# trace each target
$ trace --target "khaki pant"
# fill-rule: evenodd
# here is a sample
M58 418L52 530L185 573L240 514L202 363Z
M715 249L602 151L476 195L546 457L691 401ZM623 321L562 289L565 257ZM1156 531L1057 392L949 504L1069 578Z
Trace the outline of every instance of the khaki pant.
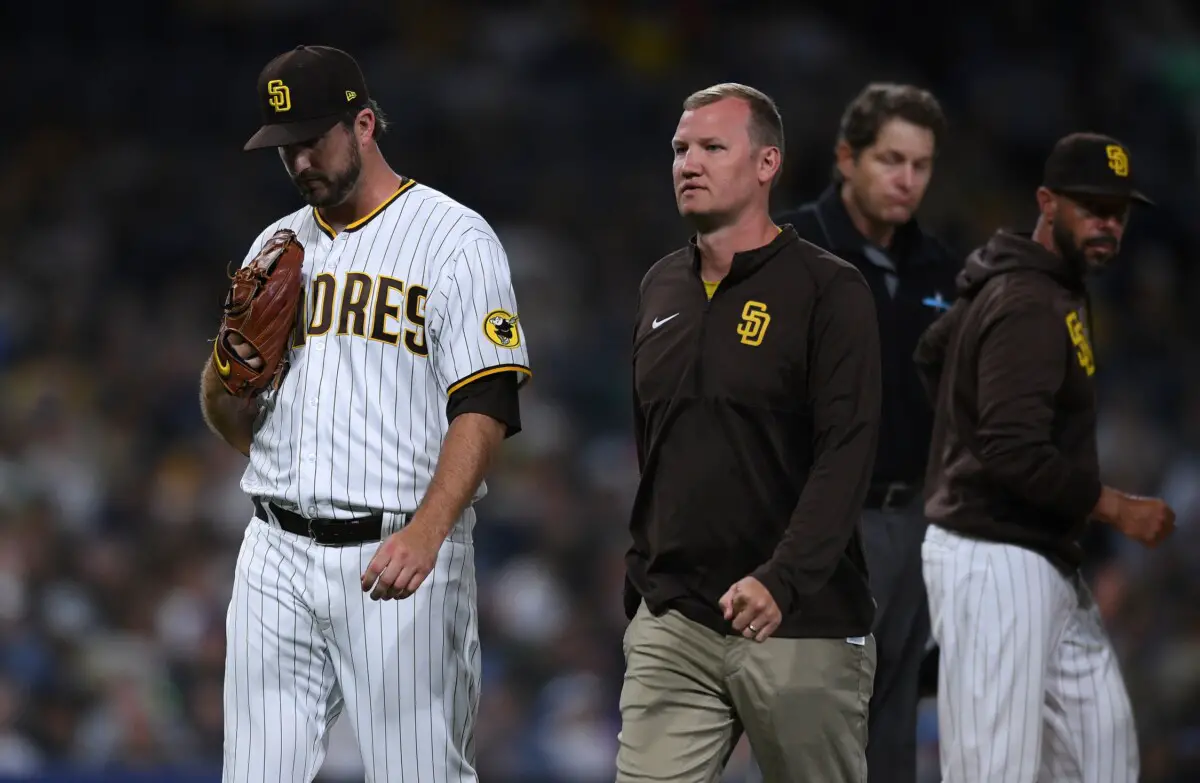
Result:
M624 640L626 671L620 701L622 724L617 762L617 783L717 783L743 730L747 735L766 783L861 783L867 780L866 758L868 705L872 693L876 654L873 636L857 643L844 639L768 639L765 643L720 635L671 611L657 618L642 604L628 628Z

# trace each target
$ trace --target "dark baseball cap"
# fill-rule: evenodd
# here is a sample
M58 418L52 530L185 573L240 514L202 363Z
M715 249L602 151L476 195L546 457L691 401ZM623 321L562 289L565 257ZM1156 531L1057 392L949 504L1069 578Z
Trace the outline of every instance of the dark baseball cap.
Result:
M1049 189L1069 196L1073 194L1126 198L1150 205L1155 204L1136 188L1127 147L1117 140L1102 134L1079 132L1065 136L1056 143L1045 164L1043 185Z
M272 59L260 73L257 87L263 125L245 144L244 150L275 147L312 140L332 128L346 112L366 108L369 96L364 77L355 59L342 50L326 46L309 46L301 45Z

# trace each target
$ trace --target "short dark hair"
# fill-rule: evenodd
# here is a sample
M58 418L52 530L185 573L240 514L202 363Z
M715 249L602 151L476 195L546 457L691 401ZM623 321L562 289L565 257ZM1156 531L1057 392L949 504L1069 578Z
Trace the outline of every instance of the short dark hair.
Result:
M861 152L875 143L881 129L888 121L898 118L931 131L934 137L934 150L939 149L941 140L946 130L946 118L938 101L930 91L912 85L880 82L875 82L867 85L846 108L840 121L837 142L845 141L856 158Z
M727 98L737 98L747 102L751 112L749 133L752 143L760 147L773 146L780 150L780 172L785 150L785 141L782 117L774 100L762 91L746 85L732 82L727 82L714 85L697 91L688 96L683 103L683 110L688 111L716 103ZM777 171L776 180L780 176Z
M374 98L368 98L364 106L347 111L342 115L340 122L348 129L352 130L357 117L364 108L372 110L376 120L372 138L377 140L388 131L390 123Z

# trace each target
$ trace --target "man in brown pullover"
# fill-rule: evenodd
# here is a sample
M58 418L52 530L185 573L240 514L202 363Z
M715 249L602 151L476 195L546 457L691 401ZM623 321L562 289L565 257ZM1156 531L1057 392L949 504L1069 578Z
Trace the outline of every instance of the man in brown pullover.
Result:
M921 550L933 632L940 649L938 711L942 781L1137 781L1139 757L1131 708L1114 653L1088 588L1080 575L1080 538L1093 519L1149 546L1157 545L1173 528L1174 512L1160 500L1129 496L1101 484L1096 447L1095 358L1091 342L1084 277L1116 257L1133 201L1151 203L1133 185L1128 150L1114 138L1080 132L1061 139L1049 157L1037 199L1041 215L1032 236L1000 231L969 257L958 281L958 302L923 335L914 357L937 408L926 481L926 514L931 524Z

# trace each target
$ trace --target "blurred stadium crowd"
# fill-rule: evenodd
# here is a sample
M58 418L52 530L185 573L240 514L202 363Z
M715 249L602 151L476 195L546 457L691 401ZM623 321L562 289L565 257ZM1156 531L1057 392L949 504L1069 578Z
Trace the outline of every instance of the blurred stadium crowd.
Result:
M1139 722L1146 781L1200 780L1200 342L1200 281L1192 261L1200 234L1200 13L1181 0L983 4L840 2L834 10L746 2L398 3L304 0L121 0L74 9L49 1L0 10L0 71L8 83L0 175L0 777L54 769L197 767L219 778L224 616L236 550L252 508L237 486L245 460L203 428L197 400L198 377L217 323L227 272L263 226L301 203L273 154L240 152L257 123L253 81L268 58L301 42L337 44L355 54L393 127L382 146L396 168L482 211L507 243L536 375L524 395L524 427L494 471L477 536L485 675L477 748L484 780L596 783L612 779L624 620L619 604L626 517L636 474L628 410L628 336L638 281L649 264L687 239L670 196L668 143L685 94L717 81L741 80L773 94L783 110L789 147L777 207L816 196L826 183L841 107L869 80L911 81L933 89L946 107L951 128L921 220L962 253L1000 225L1030 227L1042 159L1056 137L1073 130L1097 129L1123 138L1160 209L1136 213L1119 269L1096 286L1105 478L1126 489L1164 494L1180 513L1180 530L1162 551L1147 552L1098 534L1090 573L1126 669ZM354 743L340 725L325 769L329 779L361 780ZM936 732L929 715L921 738L931 770L936 767ZM726 778L740 781L744 746Z

